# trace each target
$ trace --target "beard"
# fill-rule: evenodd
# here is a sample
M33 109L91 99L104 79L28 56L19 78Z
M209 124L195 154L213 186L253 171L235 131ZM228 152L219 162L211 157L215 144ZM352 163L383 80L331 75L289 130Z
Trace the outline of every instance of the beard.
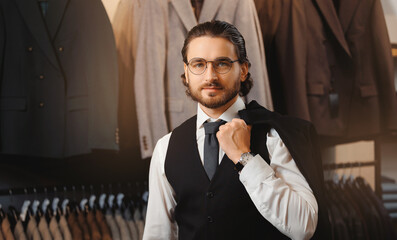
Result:
M188 85L188 89L191 97L193 100L198 102L205 107L212 109L215 109L221 107L226 104L230 101L239 93L241 84L240 81L236 81L236 83L233 87L226 89L221 84L216 81L212 81L214 82L204 84L202 85L197 89L192 89L190 85ZM202 89L206 87L213 87L220 88L220 90L224 92L220 93L212 93L208 94L208 97L203 97L201 93Z

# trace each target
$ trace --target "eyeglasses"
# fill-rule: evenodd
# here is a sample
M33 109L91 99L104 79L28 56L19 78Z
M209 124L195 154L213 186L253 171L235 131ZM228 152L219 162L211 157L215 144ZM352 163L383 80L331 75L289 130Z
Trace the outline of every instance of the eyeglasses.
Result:
M192 58L187 64L188 67L191 72L196 75L200 75L204 73L206 71L208 63L211 62L213 67L215 71L216 72L220 74L224 74L230 71L234 62L239 61L239 59L232 61L231 59L227 58L219 58L212 61L208 61L202 58Z

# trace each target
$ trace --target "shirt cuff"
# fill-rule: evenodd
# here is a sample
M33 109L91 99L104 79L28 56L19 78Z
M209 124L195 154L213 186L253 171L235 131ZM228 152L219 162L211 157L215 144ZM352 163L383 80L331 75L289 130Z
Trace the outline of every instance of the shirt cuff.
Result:
M262 182L263 182L263 180L268 178L274 175L275 173L274 171L266 161L258 154L255 156L249 161L247 163L244 167L240 173L240 181L246 186L248 184L252 186L256 186Z

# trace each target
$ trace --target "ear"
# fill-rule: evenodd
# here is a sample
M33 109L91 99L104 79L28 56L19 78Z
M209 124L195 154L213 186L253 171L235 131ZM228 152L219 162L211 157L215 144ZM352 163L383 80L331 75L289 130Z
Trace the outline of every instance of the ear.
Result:
M186 63L184 63L184 71L185 75L186 83L189 83L188 74L188 65L187 67Z
M242 64L241 65L240 78L241 82L244 82L246 79L246 77L248 73L249 67L248 68L248 63L246 62Z

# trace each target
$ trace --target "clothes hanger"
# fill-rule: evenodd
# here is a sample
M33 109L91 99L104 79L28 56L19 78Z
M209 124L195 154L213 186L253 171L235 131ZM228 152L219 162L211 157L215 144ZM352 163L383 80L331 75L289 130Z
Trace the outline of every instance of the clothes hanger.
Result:
M51 219L53 214L51 208L49 206L51 202L49 199L48 195L48 191L47 187L45 187L43 188L44 194L44 199L41 203L41 204L40 208L42 213L45 218L46 221L49 225L49 223Z
M60 218L63 213L62 213L60 200L59 195L58 189L55 185L53 188L54 194L54 196L51 203L51 208L53 216L55 216L56 221L59 222Z
M116 205L114 201L115 199L115 195L111 194L109 194L107 199L108 209L109 210L111 210L114 214L114 210Z
M119 192L116 196L115 198L116 204L115 208L120 210L124 210L123 204L123 200L125 196L123 193Z
M47 198L45 198L42 203L41 206L41 210L44 216L46 221L48 222L46 223L49 223L52 217L53 216L52 211L50 207L48 207L50 204L50 200Z
M20 218L20 220L22 221L22 225L24 226L25 230L30 219L32 214L31 209L31 201L27 199L23 202L21 209ZM28 191L26 188L24 189L25 195L27 195Z
M89 211L90 210L88 198L87 200L86 195L86 189L84 185L82 185L81 188L82 196L79 204L80 208L80 209L83 213L85 217L86 215Z
M106 212L111 212L113 215L115 212L115 208L116 206L115 201L115 197L116 197L113 193L113 188L112 184L109 184L108 187L109 194L107 194L107 198L105 202L106 202Z
M38 223L40 220L40 216L41 218L42 214L41 210L39 206L40 206L40 201L38 199L37 193L37 189L34 187L33 189L34 199L31 206L32 214L31 218L32 217L35 217L36 222Z
M60 207L59 206L60 200L56 195L55 193L55 196L52 201L51 204L51 208L53 216L55 216L57 222L59 222L60 217L61 213ZM56 191L56 187L54 187L54 191Z
M64 218L68 218L71 213L73 212L71 207L69 203L69 199L65 199L62 203L62 207L63 215L66 217Z
M79 207L80 205L80 209L83 213L85 216L89 211L90 209L88 204L88 200L87 198L83 198L80 202Z

